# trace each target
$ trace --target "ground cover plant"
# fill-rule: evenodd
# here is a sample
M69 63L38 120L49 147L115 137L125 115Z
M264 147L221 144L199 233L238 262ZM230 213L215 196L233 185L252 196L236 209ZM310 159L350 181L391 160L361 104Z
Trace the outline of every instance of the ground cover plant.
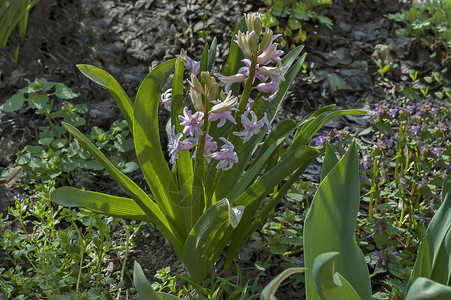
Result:
M203 176L220 172L222 177L242 162L244 173L253 172L253 166L259 162L261 148L271 144L264 142L280 133L285 128L298 128L294 133L279 134L272 153L252 177L264 176L296 147L296 140L310 125L314 133L305 138L305 144L314 149L322 168L317 180L310 180L320 164L316 163L298 180L302 167L279 184L272 184L255 211L261 215L247 229L243 222L249 207L241 208L228 199L236 219L231 218L225 204L223 210L217 210L230 231L246 228L245 238L232 240L230 251L206 260L201 251L198 266L188 266L187 272L166 268L150 272L142 257L136 260L142 265L131 264L129 249L138 248L147 242L141 239L141 245L134 242L137 234L146 227L83 209L63 208L50 202L53 187L77 183L72 168L85 166L84 174L119 175L127 169L124 164L133 160L131 132L136 144L136 106L142 109L144 96L125 100L128 97L112 76L96 67L80 64L79 68L87 77L106 87L121 106L126 120L115 122L109 131L79 125L77 129L88 133L86 139L71 125L60 126L60 120L89 118L86 109L59 100L76 101L63 95L77 95L61 84L45 88L46 82L39 78L4 104L2 117L27 110L13 105L23 106L24 101L33 108L28 110L47 125L46 133L36 138L40 146L29 145L17 154L16 168L9 175L7 169L0 176L0 196L4 188L11 185L20 164L26 175L17 182L30 194L17 200L15 206L2 216L0 241L7 264L0 262L0 299L127 299L137 291L143 299L194 299L202 296L209 299L424 299L425 289L434 292L427 297L432 299L449 298L448 218L451 149L448 70L436 61L432 69L413 69L401 72L407 78L397 82L395 74L404 65L387 61L374 71L380 76L379 87L387 90L385 96L389 101L374 102L367 98L367 122L362 129L345 122L341 128L318 131L322 121L335 115L331 105L291 122L274 117L270 131L259 103L273 105L259 98L273 94L255 91L259 84L271 84L272 80L256 79L249 99L257 99L247 114L247 121L265 128L253 136L238 129L228 118L220 128L221 120L208 120L206 128L180 124L200 112L191 100L195 92L208 99L220 76L240 73L227 73L225 68L217 72L209 67L216 40L206 47L198 64L184 51L172 61L154 68L138 91L142 96L151 83L164 80L162 69L171 69L168 82L153 97L155 107L171 116L166 126L159 121L160 130L152 134L170 137L168 152L163 142L162 154L167 156L172 178L182 190L181 162L188 157L193 159L193 174L195 169L198 149L204 148L204 158L212 155ZM213 129L231 132L225 140L233 143L229 162L216 161L213 154L206 153L205 147L198 147L202 136L196 129L208 131L210 135L203 134L207 145ZM82 146L91 145L91 152L114 159L106 170ZM226 96L207 106L209 113L234 102ZM256 152L244 163L239 151L252 143ZM231 85L232 94L243 99L246 83ZM210 71L209 76L197 72L200 87L190 75L197 65ZM97 190L91 194L84 189L63 188L61 191L80 191L79 195L101 197ZM204 280L193 280L194 267L212 270L204 271ZM289 85L287 71L277 93L284 94ZM143 180L137 182L146 195L153 198L156 190L147 189ZM120 263L112 270L107 256L118 256ZM234 117L239 110L227 111L236 123L245 123L243 118ZM123 194L111 196L110 201L127 199ZM230 145L217 137L212 138L217 144ZM196 245L202 248L202 239L196 239ZM256 65L263 73L268 66ZM304 57L291 67L305 63ZM213 261L213 268L201 262ZM282 65L287 66L287 57L282 58ZM225 170L215 169L220 162ZM204 0L203 16L208 9ZM135 181L137 172L129 173ZM238 162L234 160L233 151L237 153ZM239 54L239 45L232 43ZM202 40L209 39L203 31ZM73 138L65 129L79 137ZM231 150L218 147L215 151ZM230 225L237 222L237 229ZM222 270L229 263L229 270Z

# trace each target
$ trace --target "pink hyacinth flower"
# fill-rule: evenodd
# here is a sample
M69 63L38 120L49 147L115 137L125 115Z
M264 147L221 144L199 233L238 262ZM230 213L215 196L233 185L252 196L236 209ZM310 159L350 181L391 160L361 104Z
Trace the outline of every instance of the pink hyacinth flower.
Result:
M171 100L172 94L172 89L168 89L162 94L161 95L160 99L162 103L166 110L171 111L171 104L172 98Z
M257 121L257 117L255 113L256 112L251 111L250 113L252 118L250 121L247 116L243 115L242 114L241 121L244 127L244 131L240 132L233 132L234 135L242 137L243 141L243 143L247 142L253 136L259 133L264 124L270 125L268 121L266 111L265 113L262 119L261 119Z
M170 163L173 164L178 157L178 152L185 150L188 150L192 148L197 144L197 140L193 138L189 138L182 141L181 139L183 136L182 132L176 135L175 132L175 124L172 128L172 132L170 137L169 135L168 151L170 156Z
M217 152L211 154L210 157L216 160L220 160L216 167L218 169L228 170L231 169L234 163L238 163L238 158L237 154L234 150L234 148L233 144L228 141L225 138L221 137L219 139L225 143L221 146L221 150Z
M199 72L200 66L200 62L198 62L194 60L189 57L184 49L182 49L179 56L186 62L185 67L192 72L190 73L197 76Z
M225 87L225 92L228 93L231 87L234 83L238 83L243 82L246 80L246 76L242 74L237 74L229 76L226 76L219 73L215 73L214 75L218 78L220 82L219 85Z
M202 112L197 111L195 114L191 114L191 112L186 106L183 111L184 115L184 116L179 115L178 118L179 116L180 121L183 121L179 124L186 127L183 129L183 133L187 136L191 136L196 137L199 135L203 135L203 133L200 127L204 124L204 113Z
M277 50L277 44L273 43L271 43L258 57L256 62L260 65L266 65L272 61L277 64L282 65L281 58L279 57L285 53L281 50Z

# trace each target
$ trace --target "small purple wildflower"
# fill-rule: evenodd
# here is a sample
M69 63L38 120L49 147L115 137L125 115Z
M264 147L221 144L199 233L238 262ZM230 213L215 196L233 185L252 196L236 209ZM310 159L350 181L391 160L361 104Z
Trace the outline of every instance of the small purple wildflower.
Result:
M419 133L420 131L421 133L421 126L417 125L411 125L409 129L409 131L413 133L414 135L418 135Z
M360 239L363 241L369 240L374 234L375 233L373 233L369 235L364 237L365 238Z
M391 118L395 118L399 110L395 108L395 109L390 108L388 112L388 114L389 114Z
M381 226L379 226L378 229L379 234L382 234L383 232L383 227Z
M432 152L432 153L437 159L441 157L440 156L442 152L445 149L438 147L434 147L431 152Z
M407 112L411 115L413 115L415 112L416 106L414 105L407 105Z
M379 260L380 258L379 254L377 253L379 252L374 252L373 254L375 259Z

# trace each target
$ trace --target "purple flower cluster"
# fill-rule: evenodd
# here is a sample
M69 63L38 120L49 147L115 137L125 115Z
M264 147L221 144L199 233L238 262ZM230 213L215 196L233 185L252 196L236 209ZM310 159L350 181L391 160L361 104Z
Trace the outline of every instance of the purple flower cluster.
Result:
M219 151L217 143L207 132L212 122L217 122L216 127L222 127L228 122L235 124L238 131L232 131L233 135L242 139L244 143L248 142L251 138L259 133L265 125L270 129L270 124L266 113L259 118L256 113L252 110L253 100L248 98L239 100L237 96L232 95L231 86L236 83L244 84L250 81L254 90L270 94L261 98L267 101L272 101L279 90L279 84L286 79L283 75L286 69L282 64L281 58L283 51L277 49L277 45L274 41L280 35L274 35L270 29L262 30L262 22L260 13L244 14L248 30L247 32L238 32L235 40L246 58L242 60L244 65L238 71L236 75L226 76L216 72L213 77L207 72L199 72L200 63L190 58L183 49L179 56L185 63L185 67L190 71L189 94L194 110L184 107L182 115L178 116L180 123L183 128L182 132L176 134L176 125L173 126L168 146L171 163L175 163L180 151L194 149L193 157L196 157L197 148L199 144L204 144L203 156L209 163L212 159L218 161L216 168L226 170L230 169L238 160L237 154L234 150L234 145L224 137L218 137L222 144ZM161 102L165 109L171 111L171 88L161 94ZM271 62L276 66L270 66Z
M392 138L384 137L383 139L373 143L373 151L375 150L384 151L392 148L393 147L394 141Z
M387 248L380 251L377 251L373 252L373 256L375 260L383 266L386 266L388 262L389 263L396 263L400 261L402 259L397 255L399 255L399 251L393 251L389 248Z
M331 144L339 142L344 140L350 137L350 135L349 131L350 127L346 126L343 130L338 130L335 128L329 132L324 130L322 135L319 136L311 140L315 143L315 147L319 147L323 146L323 144L327 142Z

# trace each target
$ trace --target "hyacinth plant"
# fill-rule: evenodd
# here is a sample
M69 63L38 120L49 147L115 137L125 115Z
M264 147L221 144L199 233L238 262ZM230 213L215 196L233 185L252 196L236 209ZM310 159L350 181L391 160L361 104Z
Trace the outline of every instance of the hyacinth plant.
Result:
M306 55L299 56L303 48L299 46L282 58L283 52L277 49L276 36L269 29L263 30L260 14L247 14L237 25L226 64L217 74L211 72L216 53L216 40L205 46L200 62L192 60L183 49L178 57L161 64L149 73L142 83L133 104L113 77L103 70L87 65L77 65L84 75L109 90L118 104L133 133L137 159L150 190L149 195L122 173L76 128L66 123L62 124L105 168L128 194L130 198L114 196L67 187L59 188L51 195L51 200L62 205L82 207L110 215L154 223L170 243L185 265L192 282L199 284L210 275L220 254L228 247L224 268L229 268L238 251L307 167L321 152L307 144L327 120L339 115L365 112L357 110L332 111L333 106L327 106L307 116L299 123L286 119L271 127L279 107L289 87L301 68ZM171 117L167 125L169 163L165 158L160 142L158 115L159 106L170 111ZM162 92L162 87L172 73L172 88ZM184 71L189 73L188 88L184 92ZM294 136L288 144L287 138L292 132Z

